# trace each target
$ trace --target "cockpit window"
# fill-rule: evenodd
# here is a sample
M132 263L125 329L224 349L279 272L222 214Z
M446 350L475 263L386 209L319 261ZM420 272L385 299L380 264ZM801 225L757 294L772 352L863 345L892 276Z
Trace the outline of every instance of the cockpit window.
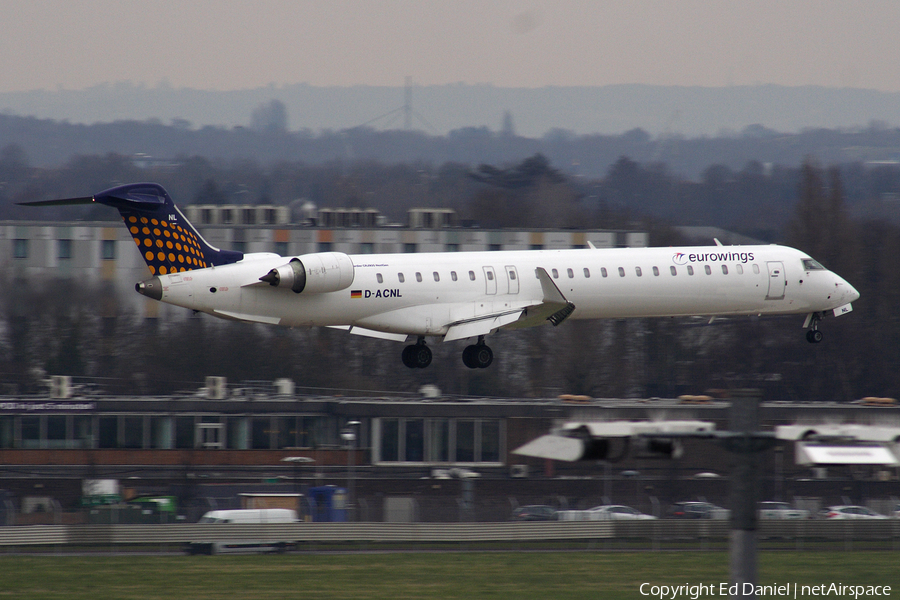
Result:
M804 270L810 271L811 270L825 270L825 267L823 266L815 260L810 258L802 259Z

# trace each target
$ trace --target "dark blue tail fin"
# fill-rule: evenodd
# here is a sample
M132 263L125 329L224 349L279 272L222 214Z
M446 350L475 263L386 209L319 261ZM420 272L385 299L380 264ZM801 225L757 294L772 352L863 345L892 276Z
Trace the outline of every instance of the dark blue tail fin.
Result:
M109 189L88 198L80 198L24 203L30 205L54 205L98 203L117 208L143 256L152 274L168 274L234 263L243 258L243 253L218 249L207 243L175 205L163 187L154 183L133 183Z

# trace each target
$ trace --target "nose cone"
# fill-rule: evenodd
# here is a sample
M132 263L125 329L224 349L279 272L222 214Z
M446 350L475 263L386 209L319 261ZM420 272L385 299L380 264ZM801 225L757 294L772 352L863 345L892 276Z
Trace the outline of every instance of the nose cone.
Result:
M847 284L848 292L849 296L848 298L848 302L853 302L859 299L860 295L858 291L851 285Z
M154 278L140 282L135 285L135 290L139 293L145 296L158 301L162 299L162 288L161 283L158 277L152 277Z

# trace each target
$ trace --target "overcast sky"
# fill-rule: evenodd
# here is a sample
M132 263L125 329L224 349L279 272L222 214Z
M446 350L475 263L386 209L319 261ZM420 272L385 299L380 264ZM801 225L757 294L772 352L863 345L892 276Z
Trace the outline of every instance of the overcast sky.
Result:
M482 83L512 87L633 83L714 86L758 84L815 85L900 91L900 3L895 0L844 1L760 0L729 2L722 0L512 0L367 1L359 0L0 0L0 92L63 88L73 90L116 81L205 89L234 90L303 82L319 86L360 84L402 86L407 75L417 84Z

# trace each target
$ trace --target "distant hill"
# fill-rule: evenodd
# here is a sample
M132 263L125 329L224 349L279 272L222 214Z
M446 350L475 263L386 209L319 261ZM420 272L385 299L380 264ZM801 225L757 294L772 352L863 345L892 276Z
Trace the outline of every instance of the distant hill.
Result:
M454 84L412 87L411 113L404 113L404 87L318 87L302 84L223 92L161 86L149 88L124 82L85 89L0 93L0 113L85 124L154 119L166 124L178 119L181 126L199 128L208 125L230 127L250 125L253 110L274 99L283 103L287 110L288 128L293 131L341 130L366 124L376 129L402 129L409 114L413 127L435 136L470 127L500 130L507 112L516 135L534 138L549 134L619 134L638 127L653 135L714 136L744 131L749 125L786 133L812 128L851 129L868 127L873 123L891 128L900 124L900 94L858 89L836 89L810 86L790 87L771 85L713 88L636 85L585 87L502 88L489 85Z

